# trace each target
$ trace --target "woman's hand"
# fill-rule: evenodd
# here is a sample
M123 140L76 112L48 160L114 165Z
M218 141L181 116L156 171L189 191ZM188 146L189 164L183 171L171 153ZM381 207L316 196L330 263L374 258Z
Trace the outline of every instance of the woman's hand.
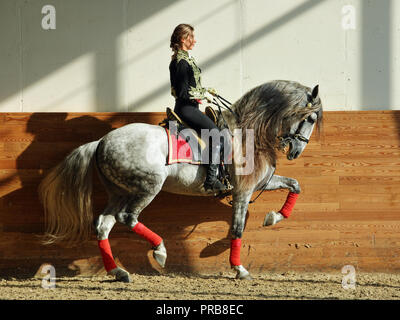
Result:
M213 101L214 97L208 90L204 93L204 96L207 101L207 102L211 103Z
M208 91L211 95L216 96L218 95L216 90L213 88L207 88L206 91L207 89L207 93Z

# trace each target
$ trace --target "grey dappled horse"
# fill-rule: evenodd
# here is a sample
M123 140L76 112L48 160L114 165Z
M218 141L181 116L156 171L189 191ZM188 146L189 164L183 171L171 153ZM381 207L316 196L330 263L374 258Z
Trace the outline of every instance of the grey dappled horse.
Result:
M107 271L121 281L130 281L128 272L115 265L107 239L112 228L117 221L135 230L135 226L141 224L138 220L141 212L155 197L161 191L185 195L212 196L214 194L205 191L203 185L206 175L206 166L183 163L167 165L168 145L165 129L159 126L141 123L133 123L114 130L99 140L82 145L73 151L55 168L45 178L38 189L45 211L46 233L46 244L58 241L68 241L74 244L89 239L93 222L105 266ZM245 147L251 151L252 171L238 175L244 164L236 162L235 153L231 164L226 164L234 188L232 192L232 220L231 231L232 241L241 239L243 233L248 205L253 192L260 190L288 189L291 193L300 194L300 184L294 179L273 174L276 166L277 150L282 150L287 153L287 159L292 160L300 156L309 141L315 125L319 128L322 118L322 105L318 93L318 86L312 89L296 82L279 80L266 83L251 90L231 106L233 112L225 111L218 118L218 124L221 129L226 124L232 132L241 132L241 136L234 138L233 148L245 141L247 132L251 132L254 137L254 145ZM96 168L100 178L109 196L108 204L102 213L94 221L91 200L93 168ZM164 268L167 255L161 236L153 241L154 235L147 229L140 234L153 244L153 257ZM231 253L236 250L236 258L231 260L231 265L237 273L236 277L242 279L251 279L249 272L240 264L240 244L236 249L231 247ZM267 214L263 225L273 225L285 217L279 212L271 212ZM100 246L101 241L106 241L108 249ZM239 155L245 155L243 149Z

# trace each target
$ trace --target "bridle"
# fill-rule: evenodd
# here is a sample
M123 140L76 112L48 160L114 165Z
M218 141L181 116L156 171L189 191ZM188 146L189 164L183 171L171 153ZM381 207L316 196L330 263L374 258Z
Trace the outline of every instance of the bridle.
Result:
M289 133L278 137L281 146L286 146L291 142L294 140L298 140L299 141L304 142L307 144L309 143L309 139L300 134L302 128L305 123L308 122L315 123L315 120L311 118L311 115L305 119L301 121L295 133L293 134Z

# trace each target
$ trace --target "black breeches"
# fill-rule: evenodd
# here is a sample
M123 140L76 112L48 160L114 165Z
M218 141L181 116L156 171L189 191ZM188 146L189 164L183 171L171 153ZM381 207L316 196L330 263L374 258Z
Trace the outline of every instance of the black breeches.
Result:
M219 133L220 130L214 123L211 119L200 111L199 108L193 105L185 104L176 104L174 110L179 117L190 127L197 131L197 132L201 138L201 129L209 129L207 130L217 129ZM223 140L218 133L219 141L212 138L212 132L210 132L209 141L208 145L212 147L209 150L209 163L219 164L220 160L220 155L223 150Z
M215 125L213 121L200 111L198 107L192 105L186 104L176 104L174 110L182 120L192 128L196 130L201 135L201 129L215 129L219 130L219 128Z

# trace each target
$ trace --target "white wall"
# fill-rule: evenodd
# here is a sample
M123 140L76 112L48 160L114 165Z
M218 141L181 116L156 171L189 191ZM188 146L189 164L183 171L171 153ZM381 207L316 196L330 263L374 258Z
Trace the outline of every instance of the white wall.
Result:
M174 103L170 93L168 66L170 59L169 39L174 27L181 22L193 23L198 44L192 52L203 71L203 85L214 87L227 99L233 101L253 87L273 79L290 79L311 86L319 83L325 110L380 110L397 109L400 105L400 94L396 89L400 84L399 64L400 26L400 1L388 0L146 0L0 0L0 112L38 112L163 111ZM56 8L56 30L42 29L42 7L49 4ZM341 10L349 4L355 11L355 29L343 29L343 22L349 22L350 12Z

